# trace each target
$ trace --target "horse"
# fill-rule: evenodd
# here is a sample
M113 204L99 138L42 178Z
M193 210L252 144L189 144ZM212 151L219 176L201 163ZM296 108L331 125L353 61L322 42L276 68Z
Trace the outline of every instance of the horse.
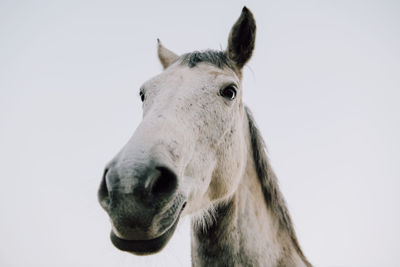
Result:
M311 266L301 249L286 205L265 151L265 145L251 113L242 100L242 69L251 57L255 46L256 24L253 13L244 6L240 16L233 26L229 34L226 51L207 50L190 52L179 56L167 48L158 40L158 56L163 68L162 73L145 82L141 87L139 94L142 101L143 119L128 142L105 168L98 194L98 200L111 219L112 227L110 238L114 246L121 250L138 255L147 255L158 252L166 245L173 234L180 218L184 216L191 216L191 258L193 266Z

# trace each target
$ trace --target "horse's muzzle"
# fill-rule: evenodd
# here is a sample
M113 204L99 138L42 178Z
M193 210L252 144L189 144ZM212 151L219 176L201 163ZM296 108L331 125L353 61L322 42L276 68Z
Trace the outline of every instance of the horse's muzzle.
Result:
M127 171L127 167L120 169L121 165L114 164L106 168L98 193L98 198L101 205L110 216L113 226L113 230L111 234L112 243L118 248L125 251L129 251L138 254L145 254L157 252L165 245L172 235L179 219L180 214L184 207L185 200L183 196L177 193L178 182L176 174L169 168L158 164L150 163L150 164L132 167L132 171Z
M181 208L179 213L173 224L168 227L164 233L159 236L155 238L144 240L131 240L118 237L112 230L110 234L110 238L114 246L123 251L130 252L137 255L146 255L158 252L167 244L169 240L172 236L175 230L179 220L180 215L185 206L186 203L184 203Z

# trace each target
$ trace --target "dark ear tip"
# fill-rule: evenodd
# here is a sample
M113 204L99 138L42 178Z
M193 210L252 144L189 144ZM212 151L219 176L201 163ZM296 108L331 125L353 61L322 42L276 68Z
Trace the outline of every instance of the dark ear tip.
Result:
M157 38L157 43L160 44L161 42L159 38Z
M245 5L242 10L241 16L239 17L246 18L250 18L250 19L254 20L254 18L252 13Z

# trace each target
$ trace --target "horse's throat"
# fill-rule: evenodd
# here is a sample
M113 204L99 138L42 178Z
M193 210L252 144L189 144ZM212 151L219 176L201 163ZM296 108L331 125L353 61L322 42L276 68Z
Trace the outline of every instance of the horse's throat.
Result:
M192 262L194 266L263 266L278 261L282 245L278 243L278 225L269 213L265 203L261 189L255 176L255 171L249 169L234 195L231 200L217 207L215 213L215 222L206 229L198 229L192 226Z

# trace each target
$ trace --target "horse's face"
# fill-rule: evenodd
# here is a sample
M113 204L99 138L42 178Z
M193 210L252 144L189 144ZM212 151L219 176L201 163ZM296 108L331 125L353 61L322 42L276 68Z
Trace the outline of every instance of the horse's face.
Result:
M209 208L212 202L224 199L234 191L242 173L246 146L243 137L243 117L244 113L240 80L234 71L228 68L221 69L207 63L201 63L191 68L186 65L177 62L162 73L144 84L140 92L144 96L143 109L143 121L127 147L133 153L128 157L139 157L143 162L143 157L157 157L157 164L168 166L175 174L177 178L176 194L182 196L182 200L187 202L185 213L193 213ZM143 150L138 150L138 144L142 144Z
M251 50L247 58L238 58L239 54L232 45L235 35L235 26L246 20L245 31L255 26L250 12L245 9L232 31L226 55L226 61L234 64L233 69L227 66L218 67L209 62L199 62L193 66L186 62L184 57L178 58L175 54L159 45L159 57L165 69L161 74L149 80L141 87L140 92L143 102L143 119L130 140L107 166L99 192L99 199L102 206L109 214L113 227L111 238L114 245L121 249L139 254L158 252L168 242L184 209L184 214L196 214L202 217L214 204L229 198L235 190L244 172L246 149L244 129L245 120L240 79L238 73L251 54Z

